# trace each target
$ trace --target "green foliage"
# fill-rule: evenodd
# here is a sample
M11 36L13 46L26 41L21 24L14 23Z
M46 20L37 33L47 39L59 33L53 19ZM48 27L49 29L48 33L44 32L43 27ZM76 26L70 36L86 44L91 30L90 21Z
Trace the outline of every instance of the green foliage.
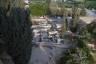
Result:
M93 40L94 38L94 42L96 45L96 22L92 22L92 23L88 25L88 32L91 34L92 38ZM96 20L95 19L95 21L96 21Z
M87 1L85 5L87 6L85 7L96 8L96 1Z
M76 49L72 49L64 51L64 53L59 62L61 63L59 64L67 64L68 60L73 59L73 55L72 57L71 53L75 53Z
M61 36L62 34L62 37L67 30L67 22L65 18L63 18L62 23L61 30L59 32Z
M29 59L30 59L31 51L32 47L31 49L32 45L31 47L32 42L30 41L32 41L32 37L31 32L32 32L30 26L31 28L31 23L29 18L29 14L28 10L26 10L22 8L15 8L17 7L10 8L10 5L9 8L1 7L0 8L0 35L3 35L1 36L0 37L5 42L4 47L6 52L11 56L13 61L16 63L14 64L27 64Z
M91 50L89 48L86 41L80 40L78 42L78 46L83 52L84 50L84 54L85 53L87 58L85 59L88 61L90 62L87 64L92 64L93 60L93 58L91 54L90 53Z
M96 1L96 0L74 0L76 4L77 3L80 4L84 3L85 6L89 8L96 8L96 3L95 5Z
M96 0L74 0L77 2L84 3L85 6L89 8L96 8Z
M88 47L84 41L80 40L79 39L77 46L75 48L66 50L65 52L64 50L64 53L59 62L59 64L92 64L93 60L93 58L90 53L90 51Z
M88 28L86 24L85 26L81 27L80 31L79 29L79 34L82 38L91 39L92 37L90 33L88 32Z
M79 40L77 45L78 47L79 48L83 50L87 53L89 54L90 52L90 50L85 41L81 40Z
M96 28L96 22L92 22L92 23L84 26L80 29L79 34L80 36L85 37L85 38L90 40L94 40L94 44L96 44L96 35L95 37L96 33L96 30L95 32Z
M96 31L96 22L93 22L87 26L88 28L88 32L90 32L90 33L95 35L96 33L95 29Z
M77 32L79 20L80 13L78 13L79 10L77 6L74 5L72 8L72 20L70 26L70 30L75 33L76 32Z
M60 7L59 7L57 2L51 1L50 3L50 7L49 7L51 14L51 15L55 16L56 15L62 15L62 11Z
M72 3L64 2L60 3L57 4L61 7L65 6L67 8L71 8L72 7Z
M76 0L74 1L80 2L84 2L84 0Z
M33 17L34 16L42 16L46 14L47 12L47 4L45 3L34 3L32 4L31 2L29 9Z
M32 44L31 40L32 42L32 32L30 26L31 28L31 22L29 16L30 15L28 10L26 10L22 7L23 5L23 0L14 0L16 1L10 0L0 0L0 44L1 42L0 48L1 46L0 50L0 53L3 52L3 51L8 53L12 58L12 60L13 60L15 64L27 64L30 58L32 46L31 44ZM1 50L2 48L4 50L2 51ZM6 60L8 61L7 58Z

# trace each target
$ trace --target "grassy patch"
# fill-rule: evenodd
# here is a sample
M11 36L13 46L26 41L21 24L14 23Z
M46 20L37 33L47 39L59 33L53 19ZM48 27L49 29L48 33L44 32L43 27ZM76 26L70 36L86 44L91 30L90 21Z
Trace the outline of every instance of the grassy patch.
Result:
M87 1L86 4L87 7L91 7L96 8L96 1Z
M75 2L84 3L86 7L95 8L96 8L96 0L86 0L85 4L84 1L85 0L75 0Z
M47 4L45 3L36 3L32 4L31 2L29 9L33 17L34 16L41 16L46 14L47 8Z
M76 0L74 1L80 2L84 2L84 0Z

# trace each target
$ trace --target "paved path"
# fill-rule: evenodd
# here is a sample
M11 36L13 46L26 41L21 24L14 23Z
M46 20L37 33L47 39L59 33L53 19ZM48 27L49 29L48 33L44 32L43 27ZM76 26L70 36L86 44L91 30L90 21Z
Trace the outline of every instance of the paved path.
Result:
M95 13L90 10L86 9L87 14L85 15L88 16L96 16L96 13Z
M48 43L41 42L37 44L34 44L33 49L32 47L32 52L31 59L29 63L30 64L55 64L56 59L59 58L59 57L62 53L64 50L69 49L67 48L71 46L70 45L68 46L64 44L60 44L52 43L48 44Z

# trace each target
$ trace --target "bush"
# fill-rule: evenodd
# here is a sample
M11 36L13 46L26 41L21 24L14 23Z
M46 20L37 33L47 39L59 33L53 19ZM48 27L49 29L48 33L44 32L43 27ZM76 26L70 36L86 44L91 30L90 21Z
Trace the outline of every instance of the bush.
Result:
M81 28L79 32L79 35L86 38L87 40L94 41L93 44L96 44L96 35L95 37L96 33L96 22L95 21L91 23L82 27Z
M88 64L92 64L93 60L93 58L91 54L90 55L90 50L89 49L85 43L84 41L80 40L79 39L78 44L75 48L71 49L65 50L62 57L60 59L58 64L86 64L84 63Z

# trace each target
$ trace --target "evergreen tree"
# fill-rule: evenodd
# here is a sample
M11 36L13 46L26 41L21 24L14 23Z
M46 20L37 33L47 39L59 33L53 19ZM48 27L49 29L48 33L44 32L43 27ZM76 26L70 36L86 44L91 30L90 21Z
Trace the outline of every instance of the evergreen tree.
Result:
M79 12L78 14L79 10L78 6L75 2L72 7L72 19L70 27L70 29L72 32L76 32L78 28L78 25L80 13Z
M32 33L31 28L31 24L29 16L29 11L24 9L24 5L23 0L0 0L0 35L3 35L1 36L0 37L5 43L4 45L5 47L6 52L12 57L12 59L15 63L16 64L27 64L29 59L30 59L31 51L31 49L32 45L31 47L32 41L31 43L32 39L31 31Z

